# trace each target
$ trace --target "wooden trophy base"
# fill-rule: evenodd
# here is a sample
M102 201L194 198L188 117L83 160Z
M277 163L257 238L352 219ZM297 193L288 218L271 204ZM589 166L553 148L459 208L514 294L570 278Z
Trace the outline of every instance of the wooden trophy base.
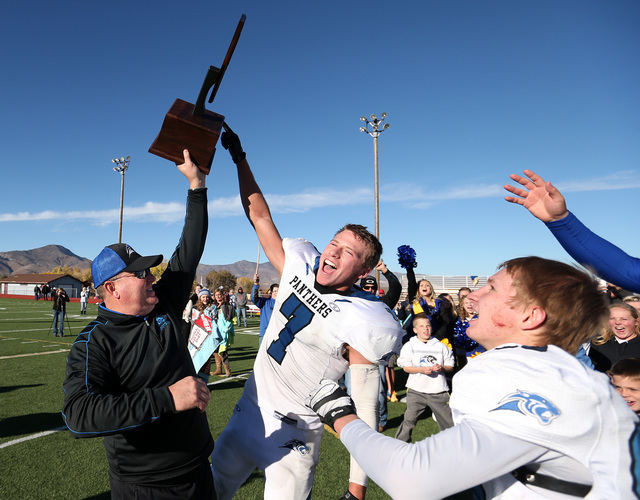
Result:
M177 98L166 115L160 132L148 152L179 164L184 163L183 149L188 149L192 160L205 174L209 174L215 152L215 148L223 126L224 116L215 113L204 109L201 116L193 116L194 105Z

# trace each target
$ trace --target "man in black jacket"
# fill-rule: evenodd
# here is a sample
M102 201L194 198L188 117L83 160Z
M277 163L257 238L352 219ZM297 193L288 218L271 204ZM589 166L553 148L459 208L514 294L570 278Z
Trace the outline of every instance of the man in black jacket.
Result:
M73 345L68 356L63 417L72 435L78 438L103 436L108 460L112 498L168 499L173 498L211 499L215 496L208 458L214 446L205 412L210 396L207 385L197 376L181 331L182 312L190 292L197 266L204 248L208 224L205 176L191 161L185 149L185 163L177 167L189 181L186 220L181 239L158 283L149 269L162 262L162 255L143 257L126 244L116 244L105 247L92 263L92 277L99 296L103 298L97 318L86 327Z
M64 289L60 287L57 289L52 298L53 302L52 313L53 311L53 329L55 337L64 337L64 320L66 313L66 305L70 300Z

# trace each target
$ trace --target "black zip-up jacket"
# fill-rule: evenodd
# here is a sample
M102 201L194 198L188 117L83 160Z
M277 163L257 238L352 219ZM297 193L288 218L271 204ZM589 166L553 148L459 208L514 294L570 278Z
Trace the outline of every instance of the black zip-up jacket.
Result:
M153 286L159 302L147 317L125 315L108 309L101 303L97 318L84 328L72 346L67 363L63 417L73 436L79 438L103 436L111 475L120 481L146 483L162 481L189 473L209 457L214 445L206 415L195 409L177 413L168 387L186 376L197 376L181 330L182 311L189 297L196 269L204 248L208 224L206 188L189 190L185 224L180 242L160 280Z

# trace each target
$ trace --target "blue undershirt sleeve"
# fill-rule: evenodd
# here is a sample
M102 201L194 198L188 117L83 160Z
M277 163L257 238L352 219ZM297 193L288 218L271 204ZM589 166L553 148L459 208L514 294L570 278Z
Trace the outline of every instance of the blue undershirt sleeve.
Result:
M545 223L561 245L573 259L607 281L633 292L640 293L640 259L632 257L614 245L595 234L577 219L573 214L569 213L564 219Z

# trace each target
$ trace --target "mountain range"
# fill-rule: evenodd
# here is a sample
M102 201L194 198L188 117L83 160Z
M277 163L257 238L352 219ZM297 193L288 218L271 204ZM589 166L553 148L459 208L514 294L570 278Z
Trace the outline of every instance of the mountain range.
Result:
M68 266L72 268L86 269L91 266L92 261L77 255L65 247L58 245L46 245L46 246L30 250L18 251L0 252L0 276L16 274L27 274L48 272L59 266ZM256 270L256 263L243 260L232 264L216 265L199 264L196 273L196 281L203 282L206 275L213 270L217 271L226 270L237 277L247 277L252 279ZM279 281L279 275L269 262L260 263L258 271L262 283L266 285Z

